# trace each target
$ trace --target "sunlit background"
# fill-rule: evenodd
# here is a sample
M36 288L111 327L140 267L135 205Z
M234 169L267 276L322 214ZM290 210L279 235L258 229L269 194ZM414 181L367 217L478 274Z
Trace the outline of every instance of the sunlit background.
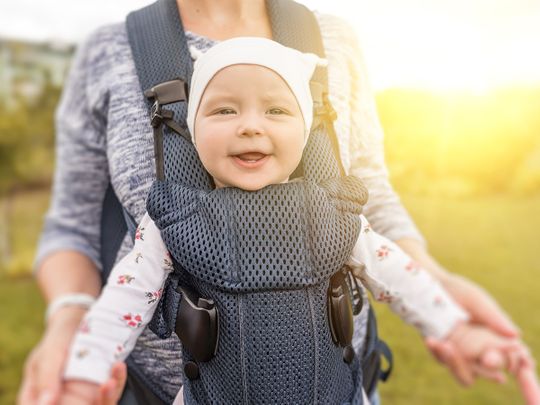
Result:
M540 357L540 317L531 315L540 304L539 286L540 260L536 254L540 244L540 23L540 0L372 0L303 0L312 9L341 16L357 31L385 134L386 157L393 183L427 240L431 251L445 266L484 285L522 327L524 339ZM122 20L129 11L151 3L146 0L0 0L0 404L12 404L19 381L22 361L42 333L43 304L29 274L37 237L47 205L54 160L54 132L53 113L76 45L101 24ZM430 360L413 329L405 327L384 308L378 305L381 331L390 342L397 357L395 376L382 390L384 402L394 404L496 404L519 403L519 392L514 384L499 388L482 382L470 390L459 390L446 371Z

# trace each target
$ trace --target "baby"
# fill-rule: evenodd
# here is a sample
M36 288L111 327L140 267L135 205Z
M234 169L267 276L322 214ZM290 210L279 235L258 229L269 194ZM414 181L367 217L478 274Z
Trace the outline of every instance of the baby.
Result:
M286 183L300 161L309 136L313 118L313 104L309 83L316 66L324 62L314 55L301 53L272 41L260 38L236 38L218 44L197 58L191 83L187 123L202 164L212 177L216 188L233 187L254 192L273 184ZM127 357L137 338L150 320L159 300L166 278L173 269L169 253L153 220L146 214L139 224L133 249L115 266L99 299L87 314L73 343L65 371L65 380L62 403L90 403L97 397L100 385L109 379L112 364ZM495 354L500 361L497 368L510 369L517 375L525 370L533 370L533 362L520 342L502 339L484 328L469 324L467 316L428 272L419 267L395 244L373 231L365 217L361 216L361 230L348 264L377 300L385 302L404 320L418 328L424 336L446 340L480 369ZM535 400L540 398L537 390L529 396Z

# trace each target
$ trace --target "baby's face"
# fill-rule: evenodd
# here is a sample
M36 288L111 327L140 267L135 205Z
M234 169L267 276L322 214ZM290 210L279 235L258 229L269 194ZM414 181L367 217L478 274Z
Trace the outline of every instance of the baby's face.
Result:
M295 97L281 77L270 69L256 65L233 65L220 70L208 84L203 95L196 115L194 131L195 144L201 160L206 169L214 179L216 187L236 187L246 190L258 190L268 185L285 182L300 162L304 144L304 121Z

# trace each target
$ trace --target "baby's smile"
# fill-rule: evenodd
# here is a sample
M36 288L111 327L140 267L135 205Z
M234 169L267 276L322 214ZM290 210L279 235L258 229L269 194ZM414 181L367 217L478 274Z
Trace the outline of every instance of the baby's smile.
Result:
M244 168L250 169L254 169L259 167L263 165L269 157L271 155L260 152L252 151L254 152L246 152L238 154L232 156L236 164Z
M285 183L300 161L305 143L305 126L300 106L287 84L276 72L263 66L246 64L239 64L225 67L214 75L204 91L196 117L194 137L198 153L202 163L214 180L216 188L227 187L235 187L250 191L259 190L271 184Z

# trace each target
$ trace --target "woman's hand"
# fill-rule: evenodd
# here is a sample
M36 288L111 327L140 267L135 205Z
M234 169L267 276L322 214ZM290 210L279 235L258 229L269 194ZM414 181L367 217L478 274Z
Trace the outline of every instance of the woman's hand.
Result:
M24 366L24 374L17 401L18 405L52 405L58 402L62 389L62 373L69 349L70 344L87 309L75 307L66 307L57 311L50 319L42 339L29 355ZM124 363L116 363L111 372L111 379L100 387L100 397L97 404L102 405L111 405L116 404L121 396L127 377L126 367Z
M471 281L454 274L446 273L441 281L446 290L459 305L469 314L471 323L480 325L504 337L515 338L519 336L519 331L507 315L486 291ZM446 366L460 383L467 386L471 385L478 376L486 376L479 372L451 345L446 342L432 339L428 339L425 343L428 348L435 357Z
M451 273L447 271L433 259L422 244L415 239L406 238L395 241L401 248L438 280L452 297L470 316L470 322L483 326L504 337L515 338L519 336L519 330L491 296L483 289L473 282L465 278ZM464 385L471 385L478 374L475 370L454 347L446 342L427 339L425 343L428 348L435 357L448 368L457 380Z
M57 400L61 387L63 369L71 341L87 309L77 307L65 307L58 310L49 320L48 325L41 340L29 355L25 363L22 383L18 395L18 405L47 404L54 404Z

